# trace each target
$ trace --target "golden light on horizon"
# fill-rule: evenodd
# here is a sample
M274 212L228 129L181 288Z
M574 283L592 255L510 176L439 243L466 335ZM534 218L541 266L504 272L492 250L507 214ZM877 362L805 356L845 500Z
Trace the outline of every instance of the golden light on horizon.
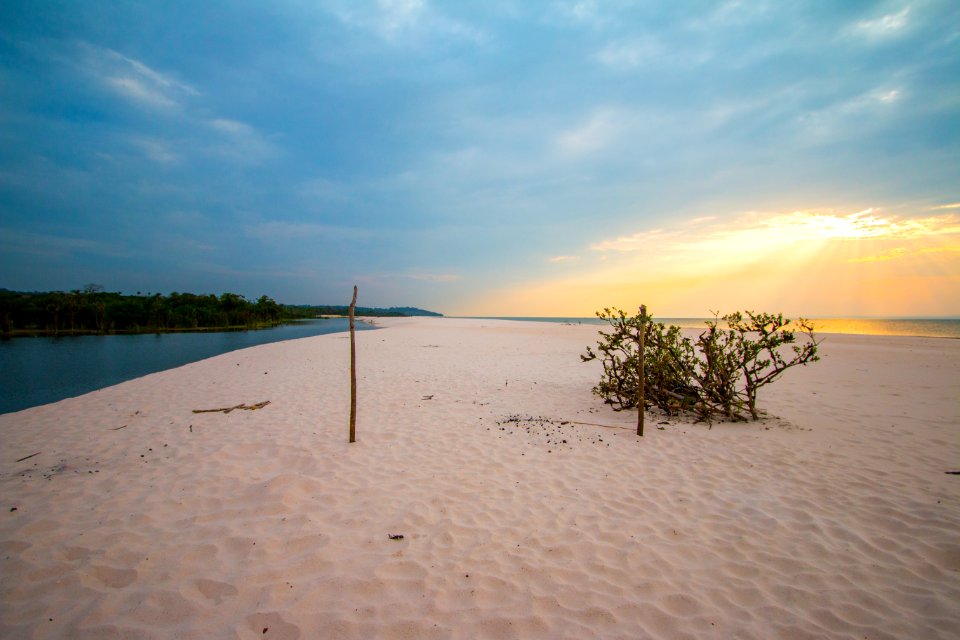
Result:
M931 315L958 314L960 297L960 215L949 213L927 216L899 217L868 209L847 214L821 210L780 213L750 212L732 217L703 217L591 243L582 255L550 263L559 273L546 273L541 279L493 292L473 313L480 315L590 316L595 311L611 305L629 309L644 301L662 316L702 316L713 310L748 308L782 311L795 315Z
M857 238L874 237L882 235L890 229L890 223L871 216L872 208L862 212L848 216L826 215L815 214L809 217L808 224L824 238Z

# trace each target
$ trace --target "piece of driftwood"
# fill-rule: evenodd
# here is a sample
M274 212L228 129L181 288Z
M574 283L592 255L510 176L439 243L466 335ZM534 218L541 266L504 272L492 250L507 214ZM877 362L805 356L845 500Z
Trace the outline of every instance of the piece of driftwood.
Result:
M221 412L227 414L234 410L255 410L260 409L270 404L270 400L250 405L242 403L236 406L210 409L195 409L191 411L194 413Z
M110 428L110 430L120 430L127 427L129 425L125 425L118 427L114 428Z
M15 461L17 462L21 462L41 454L43 452L38 452L31 454L17 460Z
M632 430L632 427L621 426L601 424L595 423L572 421L563 421L571 424L600 427L614 429Z

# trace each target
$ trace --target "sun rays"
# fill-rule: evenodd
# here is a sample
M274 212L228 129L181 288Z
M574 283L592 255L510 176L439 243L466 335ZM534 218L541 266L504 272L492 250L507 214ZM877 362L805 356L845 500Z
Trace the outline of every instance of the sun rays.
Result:
M902 216L871 208L848 213L828 210L805 210L785 212L750 212L732 216L705 216L592 242L565 275L544 278L493 293L484 303L485 313L495 314L506 308L522 309L528 315L590 315L594 310L611 305L631 307L642 301L655 306L660 315L700 316L717 307L769 308L810 315L853 314L899 315L912 314L935 315L951 312L948 307L960 284L960 216L954 213Z

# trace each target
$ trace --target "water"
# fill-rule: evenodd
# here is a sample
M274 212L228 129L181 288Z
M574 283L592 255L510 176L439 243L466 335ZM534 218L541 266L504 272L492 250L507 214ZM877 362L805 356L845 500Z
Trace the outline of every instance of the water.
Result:
M349 330L347 318L301 321L269 329L250 331L123 335L60 337L17 338L0 342L0 413L7 413L72 397L148 374L176 367L231 351L257 345ZM372 325L356 322L357 330L372 329Z
M813 318L812 322L816 333L831 333L873 335L908 336L947 338L960 338L960 319L951 318L929 319L883 319L851 318ZM608 323L594 316L588 318L566 317L505 317L494 319L604 325ZM704 329L707 318L666 318L654 317L656 322L688 328Z

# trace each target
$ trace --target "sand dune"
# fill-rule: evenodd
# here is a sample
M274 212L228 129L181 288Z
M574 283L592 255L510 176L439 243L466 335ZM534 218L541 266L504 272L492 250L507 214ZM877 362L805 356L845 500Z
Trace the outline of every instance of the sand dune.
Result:
M253 347L60 402L0 417L0 559L0 638L871 638L957 638L960 622L960 477L943 473L960 467L960 340L828 335L822 363L789 373L760 400L773 417L759 424L707 426L649 416L646 437L635 437L632 415L615 413L590 394L600 366L577 357L594 340L597 327L450 319L380 320L385 329L358 334L359 390L358 443L347 444L348 340L339 334ZM191 410L271 401L261 410L195 414Z

